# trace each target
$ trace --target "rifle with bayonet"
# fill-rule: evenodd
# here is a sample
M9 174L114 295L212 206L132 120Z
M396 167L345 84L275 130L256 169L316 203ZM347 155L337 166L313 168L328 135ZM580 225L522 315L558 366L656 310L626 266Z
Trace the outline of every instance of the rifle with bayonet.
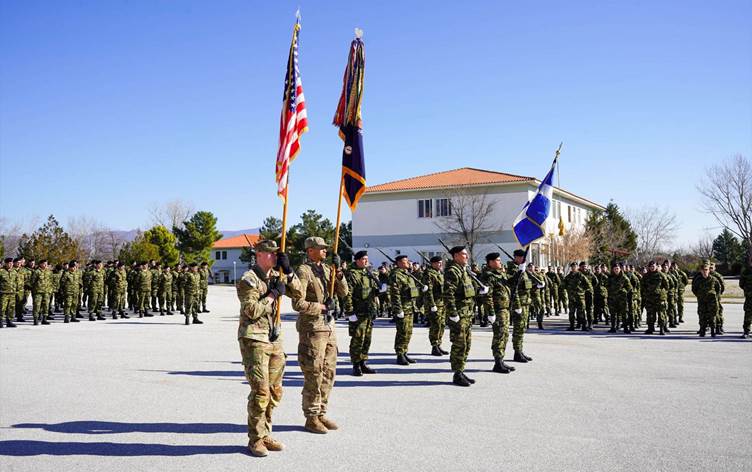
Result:
M473 272L469 267L469 265L465 266L465 270L472 280L476 282L481 288L483 292L487 292L488 288ZM437 239L443 247L444 247L448 254L451 254L450 249L441 239Z
M512 255L511 255L504 249L499 245L497 244L494 245L500 250L511 260L513 260L514 259Z
M413 274L409 271L406 270L406 274L412 278L417 283L422 287L422 291L424 292L428 290L428 286L426 285L419 279ZM376 247L377 250L388 259L391 263L397 265L396 261L382 250L380 248Z

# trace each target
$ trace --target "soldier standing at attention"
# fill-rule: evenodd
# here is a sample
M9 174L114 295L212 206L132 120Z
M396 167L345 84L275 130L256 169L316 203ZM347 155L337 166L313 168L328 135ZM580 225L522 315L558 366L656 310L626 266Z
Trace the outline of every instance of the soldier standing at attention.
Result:
M547 280L547 284L550 289L550 303L552 314L557 317L560 313L559 293L561 281L560 277L553 266L548 266L548 269L546 273Z
M666 307L668 323L670 328L674 328L677 326L676 319L676 305L675 301L678 282L674 276L670 271L670 260L665 260L662 264L661 271L665 276L668 283L668 287L666 291L666 301L667 299Z
M16 287L15 310L15 318L17 322L25 322L24 318L25 300L24 296L25 292L26 278L25 260L23 257L19 257L14 260L14 268L16 275Z
M429 341L432 347L431 355L436 356L440 356L448 354L441 346L446 324L446 315L443 296L444 277L442 271L443 260L441 256L433 256L430 260L430 266L426 269L423 281L425 285L429 287L425 294L429 325Z
M630 279L622 270L621 266L615 261L612 266L611 274L607 276L606 286L608 290L607 301L609 305L609 309L611 326L610 333L616 333L622 323L625 335L631 333L632 322L629 309L628 311L629 294L632 290Z
M453 381L455 385L467 387L476 382L464 374L465 365L471 345L471 332L473 316L473 305L476 292L473 282L467 271L468 253L464 246L456 246L450 249L452 260L447 265L444 276L444 302L448 318L451 345L450 356L451 368L454 372Z
M208 281L211 276L210 270L207 262L202 262L199 271L198 270L200 281L200 294L199 292L200 300L200 312L207 313L211 312L207 309L207 303L206 303L208 291Z
M409 357L407 353L413 330L414 317L417 313L417 300L420 296L420 292L409 272L411 267L409 259L406 255L400 255L395 258L397 266L390 275L390 287L391 309L396 321L396 330L394 346L398 365L407 365L417 362Z
M324 434L331 430L339 429L337 424L326 416L329 396L333 386L336 372L337 350L336 330L333 313L335 308L335 301L328 296L328 287L331 280L331 267L325 263L328 246L322 237L307 237L304 243L307 258L306 262L297 268L296 273L300 281L300 296L293 296L293 309L299 313L296 326L299 335L298 354L299 365L304 375L304 385L302 391L302 409L306 418L305 429L313 433ZM334 291L337 296L347 295L349 288L341 271L336 270ZM341 262L338 254L332 254L333 265L338 268Z
M381 315L389 316L391 308L390 309L389 293L388 289L389 277L389 273L386 267L382 265L378 270L378 278L380 283L379 298L379 310Z
M350 359L353 366L353 376L359 376L376 373L367 363L372 335L373 321L378 314L377 299L379 288L379 282L370 271L368 256L366 251L359 251L354 254L354 264L347 273L347 279L350 290L345 298L344 308L348 319L348 327L351 338L349 348Z
M642 280L642 297L646 311L647 322L648 328L644 334L653 334L655 331L655 324L658 323L659 327L659 334L663 335L667 332L665 304L666 300L666 291L668 288L668 281L663 273L659 271L655 261L648 262L648 271Z
M752 324L752 257L748 257L747 264L740 276L739 283L740 288L742 288L745 297L745 301L743 307L744 311L743 330L742 338L748 338L750 333L750 328Z
M184 286L185 310L185 325L189 325L192 317L192 324L203 324L203 322L198 319L200 288L200 278L198 265L195 262L190 264L188 271L185 273Z
M568 294L565 286L564 279L565 279L564 270L562 267L557 267L557 275L560 281L559 288L559 312L567 313L569 312L568 299Z
M89 288L88 303L89 321L95 321L95 314L97 320L103 320L105 319L101 312L104 296L104 274L102 262L98 260L92 262L94 263L89 275Z
M175 275L174 275L176 291L174 295L176 303L176 307L180 314L185 314L184 307L184 288L185 272L185 268L182 264L178 264Z
M281 442L271 437L273 409L279 404L283 394L282 381L285 364L285 354L279 325L275 327L276 308L282 296L297 297L301 296L300 283L291 267L286 253L280 252L274 240L261 240L255 246L255 265L236 282L237 295L240 302L240 313L238 333L238 339L246 378L251 388L247 403L249 450L252 455L262 457L268 455L268 451L281 451L285 447Z
M588 280L589 284L585 292L585 309L587 324L586 322L587 331L591 331L594 320L594 304L595 292L597 289L598 281L595 275L591 270L590 266L584 261L580 265L579 270L585 277Z
M61 291L63 295L63 303L64 323L75 322L79 322L75 314L79 298L79 287L78 266L77 261L73 260L68 263L68 268L61 277Z
M8 327L17 327L13 322L15 314L16 286L17 280L17 274L13 266L13 258L5 258L3 267L0 270L0 328L3 328L3 319L4 317Z
M607 325L609 321L609 305L608 301L609 293L608 289L609 285L609 275L606 266L602 264L595 266L595 277L598 281L598 285L595 294L595 315L597 322L604 321Z
M129 318L129 316L124 312L126 295L128 290L127 273L123 262L118 262L111 275L111 281L110 290L113 303L111 307L111 314L113 319L118 319L118 313L121 318Z
M138 301L138 307L139 317L150 317L154 316L149 312L150 299L152 291L152 274L146 262L142 262L140 265L137 279Z
M677 293L676 300L678 323L683 323L684 305L684 295L685 287L689 284L689 280L687 274L677 266L676 262L671 262L671 272L677 281Z
M502 265L500 253L488 253L486 257L486 266L483 271L481 280L489 288L489 292L483 299L488 318L492 326L493 335L491 349L495 362L492 371L500 373L510 373L516 369L506 364L503 360L509 335L510 309L510 291L507 285L507 278Z
M590 281L584 273L586 264L583 260L578 267L575 263L570 263L570 271L565 280L565 284L567 288L569 300L569 321L570 325L566 331L573 331L576 329L575 324L584 331L590 331L587 320L586 303L586 294L589 288L592 288Z
M172 302L173 294L172 290L173 282L173 274L169 265L165 265L159 280L159 306L160 316L169 315L174 315L170 309Z
M160 263L159 263L151 259L150 264L149 271L151 275L151 279L150 304L152 311L156 312L158 309L159 280L161 276L161 270ZM148 310L149 304L147 301L147 312Z
M725 291L725 282L722 276L716 270L715 263L710 262L710 272L711 276L715 277L718 281L721 287L720 291L717 294L718 302L718 306L716 324L716 334L724 334L723 326L724 322L723 310L723 306L721 302L721 296Z
M32 273L30 285L32 289L33 307L33 324L37 325L41 322L42 325L49 325L47 318L52 290L52 275L48 268L48 264L46 260L41 260L39 264L39 268Z
M709 261L704 261L700 271L694 278L692 282L692 292L697 297L698 309L698 313L700 320L700 327L699 336L704 338L708 326L710 327L711 335L714 338L718 332L716 327L718 307L718 294L721 288L720 284L717 279L710 274L710 265Z
M510 301L512 333L512 340L515 353L513 359L517 362L525 363L534 360L523 352L524 333L526 329L530 306L530 294L533 289L533 282L528 275L525 266L526 251L518 249L513 252L513 260L508 263L508 268L507 272L513 274L508 280L508 285L510 289Z

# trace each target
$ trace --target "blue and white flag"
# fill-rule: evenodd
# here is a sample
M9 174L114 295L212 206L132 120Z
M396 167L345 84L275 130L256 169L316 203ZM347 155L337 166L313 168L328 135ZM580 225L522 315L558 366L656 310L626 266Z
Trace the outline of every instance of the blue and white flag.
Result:
M552 182L555 168L557 163L557 159L555 159L548 173L539 186L535 195L530 201L526 203L522 210L515 220L513 226L513 231L520 245L525 247L545 236L544 227L546 220L549 216L552 204L553 190L553 186Z

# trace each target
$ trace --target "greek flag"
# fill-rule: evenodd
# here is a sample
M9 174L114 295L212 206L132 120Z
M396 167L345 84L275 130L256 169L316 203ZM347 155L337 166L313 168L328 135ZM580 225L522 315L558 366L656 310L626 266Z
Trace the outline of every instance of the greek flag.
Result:
M539 186L535 195L530 201L526 203L522 210L515 220L513 226L514 233L520 245L525 247L545 236L544 225L550 213L552 202L553 190L553 186L552 182L555 168L557 163L557 159L555 159L548 173Z

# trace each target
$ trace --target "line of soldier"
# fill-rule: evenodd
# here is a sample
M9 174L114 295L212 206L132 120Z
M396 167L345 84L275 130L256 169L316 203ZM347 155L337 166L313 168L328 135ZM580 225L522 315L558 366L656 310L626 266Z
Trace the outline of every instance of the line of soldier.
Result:
M16 322L25 322L26 306L31 294L33 325L49 325L56 312L63 311L63 323L76 322L85 317L81 311L88 311L89 321L104 320L104 312L109 308L113 319L129 318L125 307L141 317L151 317L150 309L163 315L172 315L175 309L185 316L185 324L203 324L198 317L198 312L209 312L206 306L206 297L210 272L207 263L178 264L174 268L155 261L135 263L129 266L120 261L91 261L80 271L78 262L74 260L51 268L47 260L33 261L21 258L5 258L0 274L0 326L16 327Z

